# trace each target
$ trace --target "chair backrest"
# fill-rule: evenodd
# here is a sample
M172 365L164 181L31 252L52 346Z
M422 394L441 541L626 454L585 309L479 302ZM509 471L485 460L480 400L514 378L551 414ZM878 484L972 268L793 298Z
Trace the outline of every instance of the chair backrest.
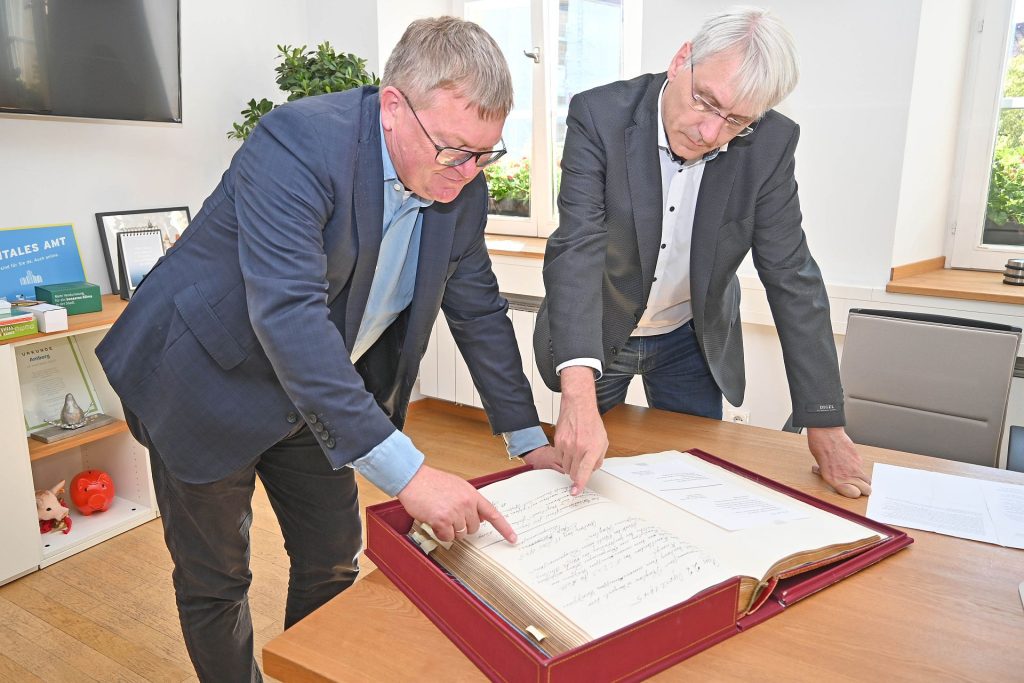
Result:
M851 309L841 362L848 435L857 443L895 449L988 466L996 466L1016 355L1021 336L1021 329L980 321L895 311Z

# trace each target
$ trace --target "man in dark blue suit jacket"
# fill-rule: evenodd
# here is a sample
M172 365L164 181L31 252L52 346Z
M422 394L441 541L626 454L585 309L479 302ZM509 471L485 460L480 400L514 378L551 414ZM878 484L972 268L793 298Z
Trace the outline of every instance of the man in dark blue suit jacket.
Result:
M250 504L256 474L260 475L282 527L291 567L285 623L286 628L350 585L356 576L361 534L353 467L401 502L414 517L430 523L443 541L474 531L487 520L513 543L516 535L499 513L465 481L423 465L423 456L401 432L413 383L437 312L443 310L478 387L494 431L505 434L510 453L541 465L552 462L513 335L484 244L487 190L479 169L500 157L501 129L512 103L511 78L497 44L477 25L450 18L413 22L386 64L382 86L305 99L280 107L264 117L178 243L151 271L97 352L110 381L123 403L133 434L148 446L167 544L175 564L173 577L186 646L201 679L221 681L260 679L252 652L252 627L247 604Z

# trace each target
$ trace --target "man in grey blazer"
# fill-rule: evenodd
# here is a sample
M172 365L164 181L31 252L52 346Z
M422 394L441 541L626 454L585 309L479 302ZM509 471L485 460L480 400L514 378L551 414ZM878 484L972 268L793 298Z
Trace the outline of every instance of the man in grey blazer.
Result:
M842 392L825 288L804 236L793 168L799 127L771 108L794 89L797 71L791 36L776 19L762 10L746 7L711 18L676 54L667 73L647 75L580 93L570 103L558 201L560 226L548 240L543 273L547 295L535 331L535 355L546 385L563 393L554 443L578 490L601 463L609 443L599 415L624 400L630 379L642 374L649 403L654 407L721 419L722 394L734 405L742 404L745 386L737 269L749 250L764 285L781 340L792 399L794 425L807 428L809 447L825 480L845 496L869 494L870 486L858 453L845 432Z
M173 579L186 646L202 681L259 680L248 603L251 499L258 474L278 517L291 563L285 622L286 628L353 583L362 536L353 467L388 494L397 495L412 516L430 523L442 541L473 532L486 520L513 543L516 535L499 513L465 481L425 465L423 456L401 432L413 383L436 315L443 310L480 393L495 432L505 433L509 453L543 465L553 453L540 427L503 298L499 295L484 241L488 194L479 169L501 157L501 130L512 103L511 77L497 44L477 25L449 17L413 22L388 60L381 86L304 99L280 107L264 117L182 237L147 276L97 352L136 437L149 448L166 541L175 565Z

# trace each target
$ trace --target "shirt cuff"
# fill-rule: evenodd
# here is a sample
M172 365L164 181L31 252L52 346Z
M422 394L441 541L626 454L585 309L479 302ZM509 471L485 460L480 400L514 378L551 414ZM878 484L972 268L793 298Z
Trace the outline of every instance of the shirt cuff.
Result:
M510 432L503 433L506 446L510 459L523 455L537 448L549 445L548 439L540 426L536 426Z
M565 362L559 365L555 368L556 374L560 374L565 368L573 366L584 366L592 368L595 372L595 379L600 379L603 374L602 362L594 358L577 358Z
M425 457L405 434L396 430L368 453L352 462L351 466L372 483L393 498L405 487L423 464Z

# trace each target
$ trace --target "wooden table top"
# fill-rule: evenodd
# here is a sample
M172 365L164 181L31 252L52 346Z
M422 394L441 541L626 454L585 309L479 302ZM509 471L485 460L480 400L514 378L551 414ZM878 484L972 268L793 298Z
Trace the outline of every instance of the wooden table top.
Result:
M1024 578L1024 551L909 529L914 545L785 610L780 614L664 671L651 680L742 681L898 681L903 680L1024 681L1024 616L1017 586ZM485 680L481 673L381 572L375 572L266 645L263 652L266 673L283 681ZM605 417L613 456L698 448L842 507L865 514L867 500L840 498L809 470L813 462L802 436L743 425L620 405ZM428 456L428 463L468 477L508 468L486 424L431 407L412 412L406 431ZM1024 484L1024 474L1015 473L864 446L860 452L869 465L878 462Z

